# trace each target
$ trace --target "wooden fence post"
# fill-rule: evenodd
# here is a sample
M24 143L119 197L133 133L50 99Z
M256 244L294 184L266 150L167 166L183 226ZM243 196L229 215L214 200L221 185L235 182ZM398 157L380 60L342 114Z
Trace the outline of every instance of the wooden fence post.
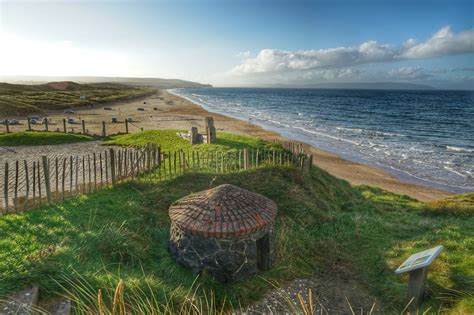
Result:
M5 119L6 133L10 133L9 124L9 123L8 119Z
M49 165L47 156L42 156L43 169L45 180L45 188L46 190L48 203L51 204L52 202L51 193L50 180L50 176Z
M246 148L244 148L244 170L247 170L248 166L248 149Z
M111 174L112 184L115 184L116 180L115 173L115 151L113 149L109 149L110 156L110 160Z
M63 118L63 129L64 133L67 133L66 120L67 119Z
M5 209L5 210L8 214L8 193L9 175L9 171L8 162L6 162L5 165L4 190Z
M29 116L27 119L28 127L28 131L29 131L33 130L31 128L31 122Z
M45 127L45 131L49 131L49 122L47 117L44 118Z
M65 196L65 185L66 169L66 157L63 158L62 175L62 199L64 202Z
M20 161L16 160L15 167L15 178L14 195L14 200L13 198L14 205L14 209L16 213L18 206L18 188L19 166L19 162Z
M85 123L84 119L83 121L82 119L82 134L86 134Z
M130 133L129 132L128 122L128 118L126 118L125 121L126 134Z
M105 121L102 121L102 137L106 137L106 126Z
M24 207L25 211L28 207L29 193L29 180L28 167L26 159L25 161L24 159L25 177L25 183L26 189Z

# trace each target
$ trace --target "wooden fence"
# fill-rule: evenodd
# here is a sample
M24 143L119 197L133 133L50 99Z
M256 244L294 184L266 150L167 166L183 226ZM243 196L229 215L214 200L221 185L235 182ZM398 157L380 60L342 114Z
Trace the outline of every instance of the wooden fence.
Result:
M312 164L312 155L305 154L303 150L295 145L284 146L288 150L270 150L262 148L254 148L226 151L202 151L196 150L163 152L159 146L149 145L142 149L122 148L111 148L98 153L72 156L42 156L36 161L20 161L6 162L0 170L0 187L2 194L0 198L0 214L22 211L39 205L63 200L67 197L79 194L87 194L124 180L157 181L167 180L188 172L200 172L227 173L254 168L264 165L279 165L294 166L308 171Z
M143 130L143 127L138 126L136 122L128 121L128 119L123 119L123 122L115 122L96 121L76 120L71 124L66 118L58 119L53 123L48 119L44 119L38 123L32 124L31 119L27 117L26 124L19 124L10 125L9 120L5 119L2 123L4 127L4 133L11 133L13 127L15 132L24 131L49 131L67 133L75 133L89 135L96 135L104 137L116 134L130 133L129 130ZM88 127L93 126L96 132L92 132ZM114 129L114 133L109 131Z

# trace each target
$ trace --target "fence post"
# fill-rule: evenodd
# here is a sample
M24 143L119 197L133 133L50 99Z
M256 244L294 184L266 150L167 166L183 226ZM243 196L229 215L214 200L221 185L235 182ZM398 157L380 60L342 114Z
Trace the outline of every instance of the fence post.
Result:
M105 121L102 121L102 137L106 137L106 128Z
M5 119L6 133L10 133L9 124L9 123L8 119Z
M128 118L125 119L125 126L127 135L129 132L128 122Z
M24 159L25 177L26 195L24 205L24 207L25 211L28 207L29 193L29 180L28 167L26 159L25 161Z
M244 170L247 170L248 166L248 149L246 148L244 148Z
M52 201L51 197L50 178L49 165L48 161L47 156L42 156L43 170L45 178L45 187L47 195L48 202L50 205Z
M109 149L110 157L111 174L112 184L115 184L116 180L115 175L115 151L113 149Z
M86 134L85 123L84 119L83 121L82 119L82 134Z
M18 206L18 188L19 170L19 162L20 161L16 160L15 167L15 178L14 195L14 200L13 198L14 205L14 209L16 213Z
M4 186L4 192L5 206L5 210L8 214L8 184L9 184L8 180L9 174L8 175L9 170L8 163L7 161L5 164L5 169Z
M29 131L33 130L31 128L31 122L29 116L27 119L28 127L28 131Z
M45 131L49 131L49 122L47 117L44 118L45 127Z
M63 129L64 133L67 133L66 120L67 119L63 118Z

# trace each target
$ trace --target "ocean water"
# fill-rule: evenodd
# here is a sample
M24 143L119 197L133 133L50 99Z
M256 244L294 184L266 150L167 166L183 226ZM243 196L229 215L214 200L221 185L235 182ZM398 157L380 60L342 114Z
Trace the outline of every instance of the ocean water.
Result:
M208 110L247 120L278 132L287 137L304 141L322 149L336 153L347 159L378 166L391 172L394 176L407 181L457 192L474 191L474 91L411 91L365 90L285 89L239 88L200 88L198 89L175 89L170 92L184 97L202 106Z

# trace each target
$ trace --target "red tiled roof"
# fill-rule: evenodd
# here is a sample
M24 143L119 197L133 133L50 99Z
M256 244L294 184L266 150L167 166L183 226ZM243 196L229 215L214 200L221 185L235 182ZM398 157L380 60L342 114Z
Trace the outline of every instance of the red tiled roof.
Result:
M187 196L175 202L169 209L169 214L172 221L182 229L195 235L220 238L235 237L254 233L263 229L269 224L273 223L275 219L277 211L277 206L273 201L263 196L229 184L225 184L211 189Z

